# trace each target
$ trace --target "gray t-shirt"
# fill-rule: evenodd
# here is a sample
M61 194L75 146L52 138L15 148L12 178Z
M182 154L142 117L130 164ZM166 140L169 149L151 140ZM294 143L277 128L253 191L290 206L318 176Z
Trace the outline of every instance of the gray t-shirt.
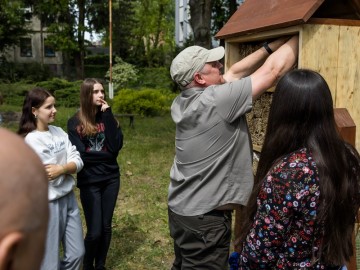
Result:
M176 124L176 136L175 141L176 153L170 175L171 181L169 187L168 205L171 210L177 214L185 216L191 216L203 214L221 206L231 203L245 205L247 201L253 186L252 157L252 147L245 116L252 108L252 89L250 76L237 81L220 85L215 85L205 88L193 88L185 90L174 100L171 109L172 118Z

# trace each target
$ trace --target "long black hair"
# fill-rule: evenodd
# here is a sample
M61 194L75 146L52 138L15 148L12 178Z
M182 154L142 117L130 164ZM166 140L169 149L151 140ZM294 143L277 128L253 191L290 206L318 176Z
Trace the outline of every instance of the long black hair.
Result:
M53 96L50 92L45 89L39 87L35 87L28 92L27 93L24 100L22 109L22 113L19 124L19 128L17 132L20 135L24 137L30 132L36 129L37 126L36 119L32 112L32 108L40 108L46 100L48 97Z
M351 257L353 251L352 236L355 221L358 217L358 211L360 204L359 192L360 172L360 156L355 148L343 141L337 130L334 114L332 97L328 85L322 76L314 71L303 69L289 71L278 83L275 90L270 110L266 134L255 178L254 190L249 200L242 230L242 240L244 240L251 227L257 208L256 199L265 176L275 163L287 154L304 147L308 148L312 152L319 171L320 201L316 224L323 224L324 233L320 254L322 261L329 264L342 265Z

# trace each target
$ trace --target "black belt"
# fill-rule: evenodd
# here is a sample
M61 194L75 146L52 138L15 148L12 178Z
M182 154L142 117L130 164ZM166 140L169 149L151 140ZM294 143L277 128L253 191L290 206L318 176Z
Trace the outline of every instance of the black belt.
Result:
M204 215L217 216L222 216L231 214L231 210L219 210L213 209L215 210L211 210L211 211L204 214Z

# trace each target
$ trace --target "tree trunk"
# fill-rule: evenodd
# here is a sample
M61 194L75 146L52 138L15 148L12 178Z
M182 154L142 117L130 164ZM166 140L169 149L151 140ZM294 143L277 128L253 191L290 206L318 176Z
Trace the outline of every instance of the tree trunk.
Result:
M75 61L77 72L77 78L80 79L84 79L84 60L85 48L84 43L85 23L85 0L79 0L77 1L78 5L79 12L78 33L77 32L78 37L78 44L79 54L75 54Z
M45 45L43 34L43 22L40 18L40 45L41 43L40 48L41 57L40 55L41 63L41 67L43 67L44 63L44 43Z
M74 74L73 63L71 59L72 58L69 52L63 52L63 73L66 79L71 80L76 79L75 77L74 79Z
M190 22L194 35L194 41L195 45L201 46L207 48L211 48L211 34L210 30L211 24L211 8L212 10L211 0L189 0L190 10L190 16L191 14Z

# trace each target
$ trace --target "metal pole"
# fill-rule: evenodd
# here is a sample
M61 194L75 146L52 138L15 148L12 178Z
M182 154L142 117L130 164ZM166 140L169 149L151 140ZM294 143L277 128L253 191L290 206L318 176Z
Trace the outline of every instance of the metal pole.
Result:
M112 99L113 99L113 92L112 75L112 0L109 0L109 66L110 64L109 71L110 75L109 90L109 98Z

